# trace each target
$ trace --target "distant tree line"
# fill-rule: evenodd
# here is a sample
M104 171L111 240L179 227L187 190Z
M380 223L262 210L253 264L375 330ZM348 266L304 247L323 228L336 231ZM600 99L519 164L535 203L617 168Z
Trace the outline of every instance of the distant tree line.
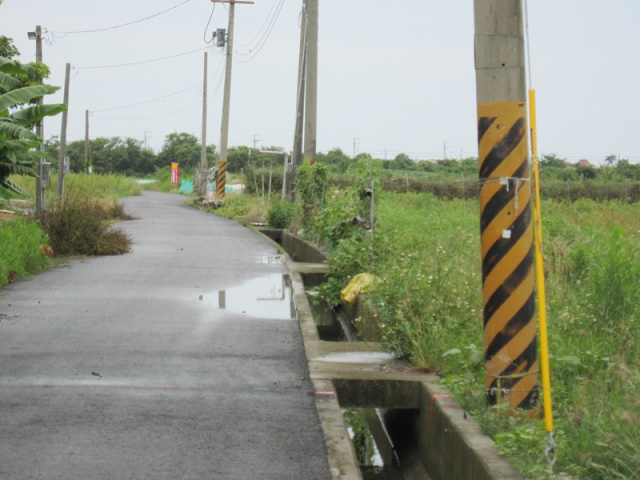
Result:
M130 176L151 176L156 170L169 167L172 162L180 163L181 172L190 176L195 168L199 167L201 159L201 144L196 136L184 133L172 133L166 136L161 150L157 153L145 148L143 142L134 138L112 137L99 137L89 140L88 159L85 153L85 140L78 140L67 144L66 153L70 160L70 170L75 173L86 171L89 164L92 166L92 171L99 174L118 173ZM280 147L270 147L271 154L244 146L229 148L227 155L227 170L231 173L242 173L253 167L270 169L272 165L283 166L284 156ZM44 144L48 158L56 167L60 147L59 138L53 137ZM218 153L215 144L207 145L207 163L210 168L216 164Z
M394 176L408 176L413 178L430 177L473 177L478 175L478 157L470 157L462 159L455 159L449 158L437 160L413 160L403 153L398 154L394 159L390 160L377 159L366 153L361 153L354 157L347 156L340 148L336 148L326 153L317 154L317 160L327 165L331 173L336 174L345 173L349 166L362 158L371 159L381 169L390 173ZM606 181L635 180L640 180L640 164L631 164L628 159L619 159L614 155L610 155L603 159L603 165L599 167L593 165L588 162L581 162L573 164L555 154L541 155L539 164L542 177L548 179L554 179L566 181L577 181L601 179Z

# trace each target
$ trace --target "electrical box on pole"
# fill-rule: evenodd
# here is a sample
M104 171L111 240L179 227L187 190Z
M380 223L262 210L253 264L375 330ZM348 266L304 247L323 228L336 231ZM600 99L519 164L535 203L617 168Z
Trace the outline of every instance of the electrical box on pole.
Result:
M41 188L43 189L50 188L51 183L50 179L51 175L51 162L42 162L40 170L40 174Z
M226 29L222 28L218 28L216 31L216 46L219 47L224 47L226 40Z

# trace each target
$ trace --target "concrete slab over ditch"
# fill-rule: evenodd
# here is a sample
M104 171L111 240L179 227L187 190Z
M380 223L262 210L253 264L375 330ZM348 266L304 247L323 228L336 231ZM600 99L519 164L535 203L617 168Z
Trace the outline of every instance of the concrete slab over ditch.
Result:
M323 256L308 243L284 232L281 241L290 256L284 260L292 273L292 286L318 409L326 439L333 479L347 480L363 478L342 415L342 407L372 407L401 412L410 411L415 413L410 422L402 425L407 435L414 438L415 454L432 480L517 480L523 478L506 458L499 455L497 447L439 383L438 377L412 368L383 352L379 345L361 342L328 342L320 340L308 298L304 291L302 276L306 273L304 265L296 264L292 259L316 264L323 262ZM311 273L319 273L317 264Z

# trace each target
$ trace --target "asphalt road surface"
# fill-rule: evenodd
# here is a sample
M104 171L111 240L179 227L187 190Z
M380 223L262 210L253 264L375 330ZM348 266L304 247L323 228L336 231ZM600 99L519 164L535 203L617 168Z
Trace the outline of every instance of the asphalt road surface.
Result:
M118 225L133 238L132 252L127 255L76 260L0 290L0 479L331 479L324 440L319 424L297 321L292 317L285 265L279 262L275 248L257 234L233 222L184 206L184 196L145 192L144 196L124 199L126 212L138 218Z

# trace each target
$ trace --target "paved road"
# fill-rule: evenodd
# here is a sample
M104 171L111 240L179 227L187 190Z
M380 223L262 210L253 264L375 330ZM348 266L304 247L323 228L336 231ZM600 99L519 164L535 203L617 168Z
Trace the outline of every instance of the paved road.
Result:
M120 224L134 239L132 252L128 255L78 260L0 289L0 479L327 479L331 477L296 320L291 319L285 265L277 262L275 248L258 235L235 223L183 206L184 197L157 193L124 199L127 212L139 219Z

